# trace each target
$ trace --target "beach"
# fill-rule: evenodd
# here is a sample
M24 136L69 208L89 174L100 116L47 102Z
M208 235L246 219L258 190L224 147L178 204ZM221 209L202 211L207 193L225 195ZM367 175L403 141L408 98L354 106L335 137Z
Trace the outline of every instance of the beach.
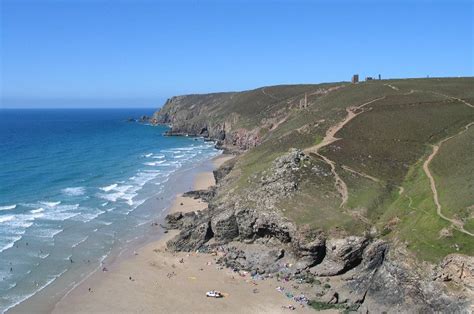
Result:
M131 256L117 260L104 266L105 268L94 273L66 295L54 306L53 313L184 313L276 313L295 312L302 313L314 311L307 307L303 307L276 290L277 286L289 285L289 283L278 282L274 279L252 281L250 275L242 276L228 269L223 269L215 264L217 256L201 253L175 253L166 251L166 242L178 232L169 230L163 237L136 250ZM178 195L170 209L170 212L182 211L183 212L203 209L208 205L202 201ZM212 171L197 174L194 184L194 189L204 189L214 184ZM206 291L219 290L225 295L220 299L206 297ZM214 168L233 157L222 155L213 160ZM282 308L283 305L295 305L295 311Z

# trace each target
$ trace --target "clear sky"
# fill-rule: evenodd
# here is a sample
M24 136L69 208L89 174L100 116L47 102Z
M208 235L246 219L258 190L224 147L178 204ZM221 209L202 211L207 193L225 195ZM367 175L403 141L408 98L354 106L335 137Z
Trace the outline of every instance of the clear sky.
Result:
M474 1L296 1L157 1L58 0L54 1L1 0L1 107L157 107L168 97L179 94L251 89L261 86L288 83L312 83L349 80L353 73L359 73L362 77L381 74L383 78L442 76L474 76Z

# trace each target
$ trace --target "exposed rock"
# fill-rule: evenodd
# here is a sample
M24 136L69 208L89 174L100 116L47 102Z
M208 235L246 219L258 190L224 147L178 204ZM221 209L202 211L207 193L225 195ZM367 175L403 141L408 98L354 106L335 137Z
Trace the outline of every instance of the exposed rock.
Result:
M181 212L175 212L177 213L173 213L169 214L165 217L166 227L170 229L184 229L193 227L198 219L198 215L194 212L183 213Z
M253 229L254 233L257 237L274 237L284 243L287 243L291 241L291 235L295 233L296 229L293 223L276 213L272 212L262 212L258 216L253 225Z
M368 238L351 236L343 239L331 239L326 242L326 254L322 263L310 269L311 273L320 276L332 276L341 274L350 269L358 265L362 260L363 251L369 243Z
M215 195L216 193L216 191L214 187L213 187L206 190L198 190L190 191L183 193L183 196L186 197L190 197L196 199L201 199L206 202L210 202Z
M217 184L219 184L223 178L229 174L235 165L236 160L235 158L233 159L228 161L222 165L222 166L215 170L213 172L214 177Z
M211 227L214 234L215 241L223 242L228 242L232 240L238 236L239 232L238 228L237 221L232 210L228 210L222 212L217 215L212 217L211 222Z
M166 216L165 219L166 224L168 228L175 229L179 229L181 226L181 219L184 217L182 212L174 212L176 213L171 213Z
M285 279L321 276L335 276L330 283L320 284L314 289L324 303L346 304L351 309L359 308L361 312L391 313L406 312L465 312L470 300L474 299L471 293L473 288L473 266L472 257L454 255L448 256L435 271L420 261L411 261L393 247L389 251L387 242L360 237L326 239L324 234L316 231L300 229L273 210L282 199L291 199L300 188L302 175L320 178L331 176L329 168L310 160L301 150L294 149L275 159L267 171L250 174L251 188L231 199L233 195L225 195L229 199L222 200L219 188L223 187L236 159L215 171L214 176L219 185L218 190L189 192L187 196L201 198L210 202L208 209L201 213L177 214L167 217L168 226L181 229L180 234L168 242L168 247L173 250L189 251L218 245L226 254L219 261L232 268L249 270L254 274L258 273L285 272ZM249 121L239 120L244 115L241 104L253 105L244 93L222 93L215 94L172 97L151 121L170 125L169 135L183 135L198 136L215 141L216 147L233 152L244 151L260 144L265 136L278 134L278 125L287 120L289 107L282 106L281 112L271 112L247 129L243 127ZM317 126L307 124L290 134L306 135ZM384 232L397 230L400 220L396 217L385 225ZM452 230L444 229L440 232L439 237L452 237ZM311 96L323 95L332 89L313 90ZM232 112L224 105L230 101L239 110ZM448 295L446 286L456 287L456 294ZM328 148L336 152L341 149L341 142ZM258 108L272 108L270 102ZM302 95L294 95L287 100L296 99Z
M188 228L183 230L176 236L172 239L167 242L167 246L169 250L176 251L183 251L188 252L197 250L213 237L213 234L210 226L210 222L205 222L198 225L194 228Z
M323 259L326 253L326 239L323 233L303 227L299 231L295 233L292 239L292 244L295 251L297 255L300 259L297 264L296 267L301 270L308 268L320 263Z
M274 160L270 169L264 172L260 180L260 186L252 191L249 191L248 198L256 203L260 207L267 209L273 209L276 203L282 199L291 197L298 188L298 175L305 163L309 163L310 159L301 150L295 149L291 149L288 153L281 156Z
M452 282L469 290L474 294L474 257L460 254L450 254L445 257L439 266L437 271L436 278L443 281L447 281Z
M229 246L228 250L224 256L219 259L219 263L223 264L233 269L252 271L252 270L260 274L268 272L277 272L279 268L277 261L284 257L284 250L279 248L269 248L268 246L260 244L249 244L247 245L237 242Z

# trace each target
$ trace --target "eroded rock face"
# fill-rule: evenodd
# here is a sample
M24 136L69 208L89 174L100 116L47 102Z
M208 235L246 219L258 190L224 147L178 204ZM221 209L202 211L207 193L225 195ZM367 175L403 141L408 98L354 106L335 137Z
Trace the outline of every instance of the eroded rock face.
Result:
M167 246L169 250L176 251L183 251L188 252L193 251L201 247L214 236L213 235L209 222L204 222L194 227L183 229L177 236L167 242Z
M214 177L217 184L219 184L225 176L227 176L233 168L235 164L235 158L232 160L228 161L222 165L222 166L215 170L213 172Z
M407 253L392 252L387 242L362 236L356 236L329 238L322 232L302 227L298 227L279 213L259 204L245 207L235 200L230 201L214 200L203 212L186 214L176 213L167 217L168 225L181 229L180 234L167 243L170 250L184 251L205 250L218 248L219 252L225 252L218 262L237 270L246 270L254 274L277 274L282 278L291 280L298 278L305 280L330 276L335 278L319 278L319 280L330 280L332 285L329 289L319 285L315 290L314 298L322 302L342 304L351 309L357 309L361 312L385 312L389 313L422 312L466 312L473 297L470 293L473 282L473 258L456 254L448 256L436 270L415 269L416 262L407 261ZM279 175L266 177L264 186L279 191L289 182L293 182L294 177L305 165L304 153L294 150L274 162L273 168ZM453 295L445 293L446 282L461 286L464 292ZM189 195L196 197L205 197L206 193L195 192ZM273 198L266 192L261 192L268 198ZM226 175L224 170L220 181Z
M206 202L209 202L215 195L215 188L210 188L206 190L198 190L190 191L183 193L183 196L186 197L190 197L196 199L201 199Z
M172 213L168 214L165 218L165 220L167 227L167 228L174 229L180 229L181 227L182 219L184 216L182 212L174 212L176 213Z
M295 251L299 259L296 266L298 270L303 270L313 266L317 264L321 263L326 254L326 239L325 235L321 232L315 231L308 228L302 228L300 231L295 233L292 239L292 244Z
M271 248L265 245L259 244L249 244L247 245L237 242L229 245L224 256L220 258L218 262L233 269L252 271L262 274L268 272L274 272L278 271L278 262L284 255L284 250L280 248Z
M220 213L212 217L211 222L211 227L214 234L215 240L219 242L227 242L231 241L239 235L239 230L236 218L232 210L228 210Z
M443 281L448 282L452 282L459 285L463 286L468 289L474 292L474 257L460 254L450 254L445 257L439 266L436 278Z
M362 260L364 250L369 243L368 239L364 237L359 237L351 236L343 239L329 239L326 243L326 254L322 263L310 269L310 272L318 276L331 276L338 275L358 265Z

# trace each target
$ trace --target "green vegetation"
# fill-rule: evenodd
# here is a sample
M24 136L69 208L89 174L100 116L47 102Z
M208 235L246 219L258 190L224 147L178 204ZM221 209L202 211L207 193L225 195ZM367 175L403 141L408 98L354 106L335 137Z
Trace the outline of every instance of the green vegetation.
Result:
M310 307L318 311L333 309L338 309L342 310L346 309L346 306L341 304L329 304L324 302L320 302L315 300L313 300L308 303L308 304Z
M399 240L423 260L437 261L447 254L457 252L474 255L473 237L461 232L449 222L438 216L429 180L423 170L423 163L432 151L432 146L449 137L455 136L443 144L429 166L437 187L443 214L464 224L464 230L474 232L474 126L464 133L457 135L469 123L474 121L474 109L462 101L474 104L474 78L438 78L374 81L357 84L340 83L311 85L285 85L261 88L245 92L188 96L188 108L200 108L198 115L187 114L187 123L198 125L205 120L209 124L225 123L228 133L244 129L259 136L261 144L241 155L231 175L232 181L225 189L244 204L247 195L261 187L261 178L276 158L295 148L306 150L312 160L297 176L298 189L292 196L276 204L278 210L298 224L304 224L333 233L362 234L375 225L384 238ZM334 186L335 181L329 165L310 149L322 141L328 129L343 121L347 115L346 108L356 107L379 98L380 99L365 106L358 115L335 134L338 140L320 149L318 152L336 163L336 171L347 186L348 200L341 208L341 196ZM307 94L307 108L300 108L300 102Z
M468 225L467 229L474 233L474 228L469 229L469 226L473 224L474 214L474 200L472 196L474 192L474 153L474 126L464 133L457 136L443 143L438 153L432 162L430 167L432 170L439 193L440 202L443 208L443 212L446 216L464 221L472 221Z

